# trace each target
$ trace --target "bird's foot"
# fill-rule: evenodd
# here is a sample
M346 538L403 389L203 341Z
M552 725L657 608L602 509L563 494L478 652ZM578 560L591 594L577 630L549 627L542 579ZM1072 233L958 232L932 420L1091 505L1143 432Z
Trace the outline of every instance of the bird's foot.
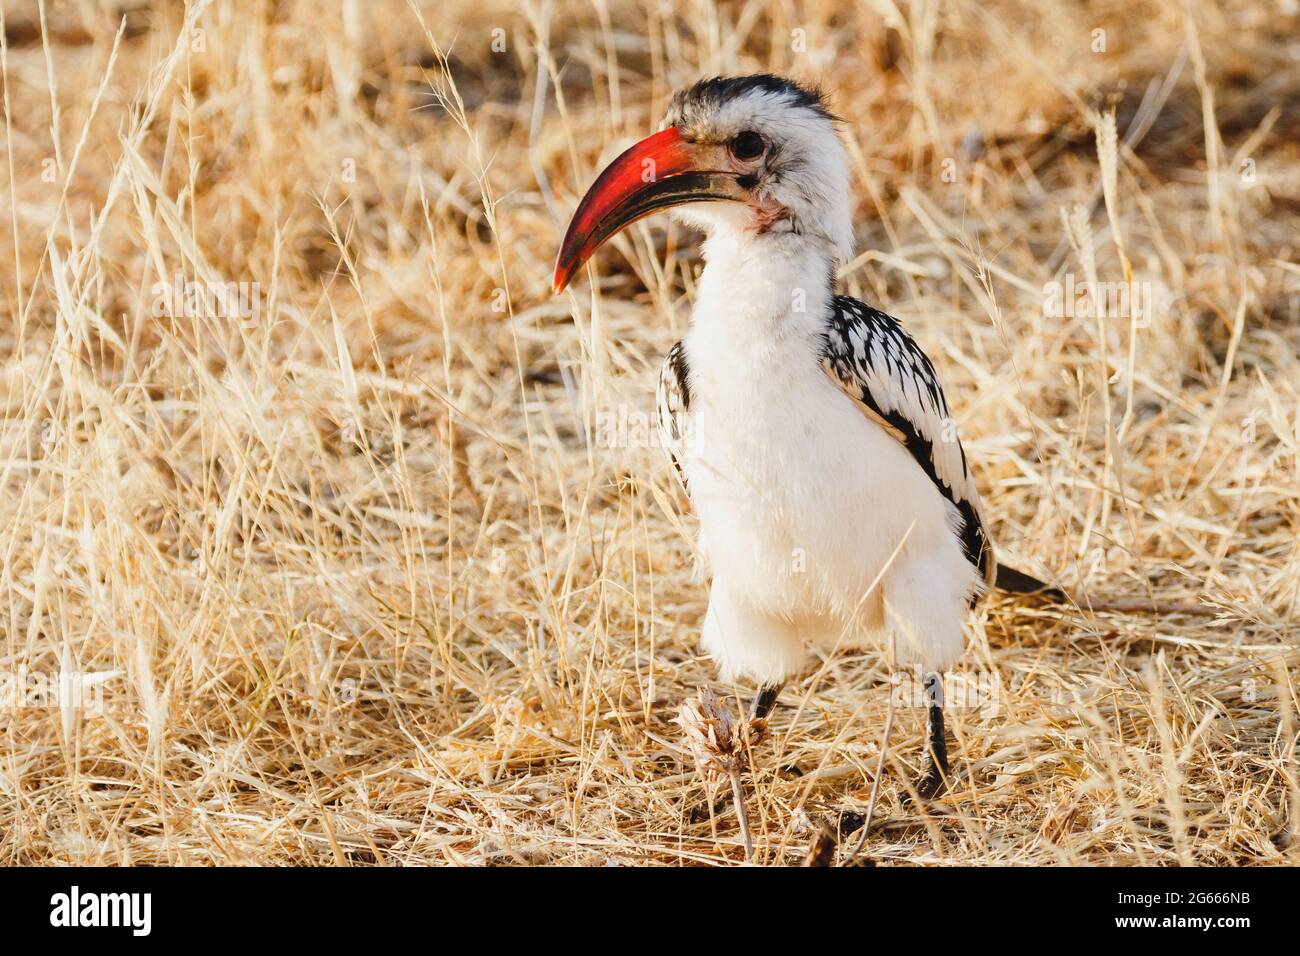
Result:
M929 801L942 795L948 788L950 780L950 772L947 758L944 752L939 760L931 753L926 774L916 781L913 788L917 796L923 801Z
M916 792L923 800L930 800L942 794L946 788L946 779L937 767L932 767L915 785Z

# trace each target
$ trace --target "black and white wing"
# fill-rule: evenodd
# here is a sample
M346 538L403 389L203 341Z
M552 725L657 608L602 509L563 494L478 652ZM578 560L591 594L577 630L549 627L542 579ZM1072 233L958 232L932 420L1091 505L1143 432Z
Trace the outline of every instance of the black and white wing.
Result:
M978 493L933 365L911 336L895 319L848 296L834 296L821 363L829 376L875 421L902 444L943 495L955 506L964 524L959 533L966 556L991 586L997 568L981 518Z
M683 344L679 340L668 353L661 369L657 393L659 426L662 445L668 453L682 483L686 485L685 475L675 450L681 447L688 429L688 417L691 398L689 387L687 362Z

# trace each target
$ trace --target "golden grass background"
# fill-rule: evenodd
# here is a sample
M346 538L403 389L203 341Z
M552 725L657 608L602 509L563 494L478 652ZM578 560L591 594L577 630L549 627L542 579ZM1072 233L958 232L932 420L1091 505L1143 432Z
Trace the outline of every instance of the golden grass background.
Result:
M900 317L936 361L959 421L1002 555L1070 586L1085 606L1063 610L994 598L971 615L966 670L990 687L995 707L949 709L956 784L925 808L905 799L921 764L922 711L898 709L865 856L878 864L1294 864L1300 800L1296 769L1300 497L1300 15L1294 0L1212 3L754 0L122 3L4 2L0 374L0 566L7 678L75 675L103 701L99 712L24 698L0 710L0 859L9 864L723 864L742 859L727 788L706 795L672 718L715 671L695 643L707 593L693 572L692 521L648 425L659 359L682 332L699 264L696 238L658 218L628 231L562 298L549 293L550 267L566 217L602 162L657 125L672 90L705 75L772 70L824 85L841 115L854 166L860 256L843 270L843 287ZM882 745L891 670L881 654L819 658L784 695L747 780L758 863L798 863L822 823L849 831L860 821ZM1150 324L1045 314L1043 285L1056 277L1122 281L1131 275L1172 292ZM180 307L158 290L179 282L257 284L257 315ZM1086 600L1135 608L1090 612Z

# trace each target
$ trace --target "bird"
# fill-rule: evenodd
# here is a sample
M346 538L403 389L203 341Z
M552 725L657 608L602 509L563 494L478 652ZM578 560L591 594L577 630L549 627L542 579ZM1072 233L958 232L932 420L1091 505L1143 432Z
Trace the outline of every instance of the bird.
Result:
M836 289L836 271L853 253L855 233L849 161L825 93L772 73L703 79L673 94L663 128L627 149L601 172L575 209L557 256L553 284L557 295L602 244L635 221L664 210L703 234L701 272L687 333L666 354L658 386L659 425L698 519L698 547L712 576L701 636L724 681L754 681L751 719L765 720L785 684L803 670L811 648L893 646L897 662L920 670L926 710L928 769L916 788L927 799L942 790L950 774L943 714L943 677L962 657L967 609L991 588L1062 600L1064 591L997 561L981 510L979 493L934 365L902 322Z

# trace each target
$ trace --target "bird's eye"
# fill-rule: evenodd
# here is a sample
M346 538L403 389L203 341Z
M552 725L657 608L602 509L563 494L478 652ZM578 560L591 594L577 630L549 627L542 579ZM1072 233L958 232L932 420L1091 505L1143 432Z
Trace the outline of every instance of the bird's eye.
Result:
M740 133L731 140L729 147L733 156L740 160L754 160L762 155L766 147L765 143L761 135L751 130L747 130Z

